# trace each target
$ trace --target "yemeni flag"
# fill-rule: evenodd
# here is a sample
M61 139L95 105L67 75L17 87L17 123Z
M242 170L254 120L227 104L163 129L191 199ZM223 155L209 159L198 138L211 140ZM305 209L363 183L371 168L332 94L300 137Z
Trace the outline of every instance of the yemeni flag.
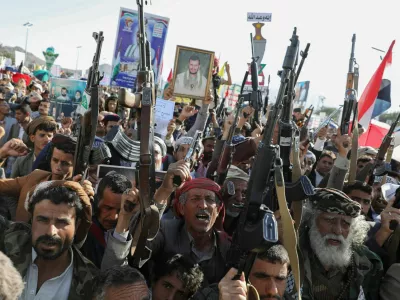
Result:
M372 118L374 118L380 115L391 107L391 81L387 79L382 79L380 89L378 93L378 95L375 101L375 104L374 109L372 114Z
M358 115L359 122L364 128L368 128L372 118L380 114L385 110L382 111L385 107L390 108L390 81L382 81L383 76L386 66L392 64L392 52L395 42L394 40L390 45L389 49L381 63L367 85L358 103L359 117ZM389 98L387 95L389 90Z

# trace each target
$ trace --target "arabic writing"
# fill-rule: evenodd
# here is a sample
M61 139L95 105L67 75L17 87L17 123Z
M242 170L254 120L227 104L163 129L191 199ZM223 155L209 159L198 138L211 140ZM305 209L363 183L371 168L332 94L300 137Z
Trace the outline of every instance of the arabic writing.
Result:
M272 13L247 13L247 21L250 22L271 22L272 17Z

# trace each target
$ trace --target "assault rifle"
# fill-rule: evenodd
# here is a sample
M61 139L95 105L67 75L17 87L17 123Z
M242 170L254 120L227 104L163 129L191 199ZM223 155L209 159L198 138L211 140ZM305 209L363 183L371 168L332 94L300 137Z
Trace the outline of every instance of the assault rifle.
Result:
M262 97L261 91L259 90L258 77L258 66L257 62L258 58L254 57L253 37L250 33L251 42L252 56L252 61L250 67L251 78L252 84L252 92L242 95L244 86L242 84L242 89L240 97L244 97L244 102L249 102L251 107L255 109L253 121L253 128L257 128L254 123L260 124L260 114L263 108Z
M369 184L372 185L373 181L372 182L373 176L371 175L380 176L384 176L387 172L384 162L385 162L385 156L392 142L393 138L393 134L395 129L397 125L400 120L400 113L392 124L388 132L385 136L380 146L377 154L373 164L367 164L357 175L356 180L364 182L369 175Z
M146 246L146 241L154 238L159 230L159 215L158 210L153 201L155 190L155 176L154 153L154 130L153 109L155 102L154 75L151 64L150 45L145 33L145 25L143 5L144 0L137 0L139 25L139 38L140 60L136 83L136 97L140 98L141 111L139 127L140 150L139 171L138 177L139 181L140 203L140 235L133 256L130 261L130 264L137 268L141 268L151 255L151 251Z
M227 97L224 97L221 102L220 105L217 110L216 113L217 120L218 120L222 117L222 113L224 109L226 98Z
M296 49L294 55L294 64L290 71L289 79L286 91L286 94L283 98L283 107L282 116L279 122L279 136L280 156L282 160L284 177L286 182L291 182L291 166L290 157L292 141L295 130L295 126L292 121L292 103L295 95L294 91L296 76L296 69L298 60L299 42L297 34L297 30L295 27L292 38L292 43L295 43Z
M284 185L281 180L278 180L278 185L275 181L275 168L279 169L281 162L279 156L279 146L272 144L273 133L280 116L283 100L290 75L293 70L298 50L298 41L295 28L292 36L291 43L287 50L283 65L283 70L280 74L281 80L276 103L267 121L267 125L261 142L259 143L256 158L253 166L248 184L245 206L239 217L239 221L237 229L233 236L233 240L228 255L228 264L238 269L238 273L233 279L239 279L243 271L247 282L249 277L249 273L256 257L256 252L263 249L266 245L277 242L278 238L277 225L273 212L277 210L278 202L277 197L285 194ZM280 211L287 212L281 215L284 226L285 243L296 243L296 236L286 202L284 199L284 205L279 204ZM291 259L297 290L300 291L300 285L297 254L295 246L288 249L290 259ZM311 191L300 189L303 194Z
M236 112L234 122L230 128L228 137L224 144L223 150L219 158L217 170L217 176L216 181L219 185L223 184L226 178L228 171L230 164L231 166L234 150L234 145L232 144L232 140L236 130L239 116L243 102L243 97L240 97L236 105Z
M347 76L345 99L343 107L342 117L340 126L341 134L344 135L349 133L349 127L351 115L355 109L355 105L357 101L356 96L357 98L357 92L354 88L354 84L355 76L354 72L355 54L354 56L355 48L356 36L357 35L353 34L352 41L352 45L349 63L349 70Z
M73 176L80 174L83 181L85 178L89 163L90 155L95 138L98 121L99 107L99 85L102 78L98 70L99 62L103 40L104 40L103 31L98 33L93 33L93 37L97 44L96 51L93 58L92 65L89 70L88 78L86 88L84 92L82 104L78 108L79 113L77 120L77 144L74 159L73 172Z

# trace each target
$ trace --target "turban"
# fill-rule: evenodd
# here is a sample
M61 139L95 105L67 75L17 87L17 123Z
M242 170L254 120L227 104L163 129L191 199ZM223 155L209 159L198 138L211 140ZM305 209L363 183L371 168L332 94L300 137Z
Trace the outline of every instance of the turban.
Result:
M36 130L36 129L40 124L47 123L53 123L54 125L54 129L56 129L56 124L55 120L51 117L47 116L42 116L44 117L39 117L30 122L27 128L26 129L26 133L29 135L33 135Z
M179 199L181 195L191 190L196 188L208 190L214 192L216 196L219 200L221 204L220 209L220 211L223 207L221 191L221 187L215 182L207 178L196 178L189 181L186 181L181 188L177 189L175 192L175 197L174 202L175 210L178 216L178 217L182 217L179 212L177 208L177 204L179 203Z
M180 145L190 145L192 143L193 139L193 137L184 136L180 138L175 142L175 151L177 151L179 149Z
M344 193L338 190L331 188L317 188L315 195L311 197L311 202L313 207L318 210L329 213L334 213L349 216L353 218L357 217L360 213L361 207L359 203L351 199Z
M164 157L166 156L167 152L167 148L165 143L160 137L156 136L154 136L154 142L160 146L161 150L161 156Z

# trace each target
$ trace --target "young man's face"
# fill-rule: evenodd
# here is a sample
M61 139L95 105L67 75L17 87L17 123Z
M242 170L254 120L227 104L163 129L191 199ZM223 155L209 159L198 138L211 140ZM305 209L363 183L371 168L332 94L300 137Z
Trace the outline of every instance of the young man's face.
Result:
M251 283L256 289L261 299L282 299L286 288L286 282L288 274L288 264L282 264L279 262L273 263L268 261L262 260L257 258L254 263L251 270L249 278Z
M39 111L40 115L44 116L48 116L50 105L50 103L48 102L42 101L39 106Z
M184 283L179 278L176 273L172 273L174 274L164 276L155 282L152 289L152 294L153 300L175 299L184 300L189 299L188 293L185 289Z
M26 121L29 117L29 115L28 114L24 114L21 110L16 110L15 113L15 117L19 124L20 122L20 124Z
M73 165L74 157L72 154L68 153L65 152L56 148L54 148L51 160L51 167L53 178L51 179L56 180L64 180L64 179L72 177L73 171Z
M35 150L41 151L52 139L54 135L54 132L49 132L42 130L37 130L35 134L30 136L30 139L31 141L34 145Z
M33 212L32 221L32 244L39 258L46 260L53 260L59 257L71 247L76 230L76 211L74 207L71 207L64 203L56 205L49 200L43 200L36 204Z
M122 194L118 194L113 192L109 187L106 187L103 193L102 199L99 199L98 208L98 214L97 218L102 227L107 230L114 229L117 223L121 205L122 198Z
M0 101L0 114L4 115L8 115L10 111L10 109L9 104L5 101Z

